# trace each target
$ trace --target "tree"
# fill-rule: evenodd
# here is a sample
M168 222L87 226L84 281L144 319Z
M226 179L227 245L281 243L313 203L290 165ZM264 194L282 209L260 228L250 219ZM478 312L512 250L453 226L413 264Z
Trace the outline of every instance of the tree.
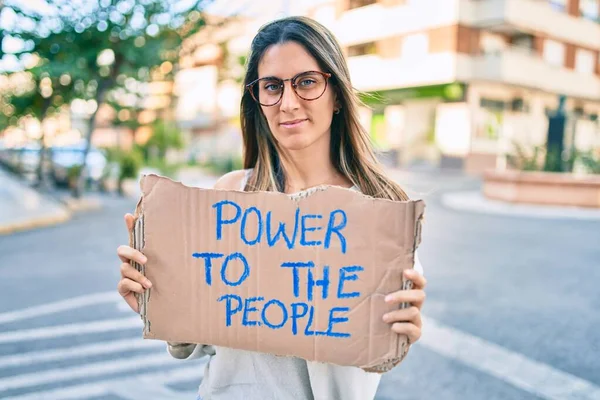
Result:
M7 84L3 91L0 102L0 122L4 122L0 126L16 125L24 117L33 117L42 122L46 117L56 115L74 99L79 93L73 88L73 79L69 73L69 68L58 59L52 58L44 62L33 57L26 65L25 69L8 75ZM40 148L40 157L37 169L37 182L39 186L45 187L47 183L45 179L46 175L43 169L45 158L47 154L45 143L45 131L43 130L39 140Z
M87 118L87 126L85 134L86 144L81 163L85 164L96 122L97 111L106 101L123 102L129 92L128 86L142 85L153 79L170 78L177 69L180 48L184 40L198 32L205 25L201 12L207 1L200 0L187 1L175 0L91 0L76 8L67 0L46 0L49 8L44 14L23 8L11 1L5 1L3 12L10 12L18 22L0 32L3 38L17 38L23 41L24 48L13 54L23 60L34 55L40 60L34 66L45 70L52 81L66 74L73 78L73 97L91 101L95 106ZM83 173L74 192L74 196L80 196L83 186Z

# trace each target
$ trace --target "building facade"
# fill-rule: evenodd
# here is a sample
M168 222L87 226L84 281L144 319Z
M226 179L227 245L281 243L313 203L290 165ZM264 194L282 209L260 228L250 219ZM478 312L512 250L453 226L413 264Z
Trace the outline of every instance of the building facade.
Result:
M560 96L566 96L566 108L569 118L567 145L584 150L600 147L600 0L316 0L285 4L286 13L314 17L332 30L345 50L354 87L364 94L363 122L378 147L393 165L407 165L421 163L452 166L476 172L489 168L504 168L507 153L518 143L526 148L544 144L549 116L558 106ZM227 52L241 57L247 52L251 38L262 23L279 15L258 13L243 20L238 20L227 35L222 27L198 42L206 48L208 42L224 44ZM225 104L239 104L239 92L232 91L231 80L222 83L214 82L215 98L220 98L220 86L227 88L230 98L213 107L217 115L221 115ZM214 76L218 75L222 57L221 61L210 63Z

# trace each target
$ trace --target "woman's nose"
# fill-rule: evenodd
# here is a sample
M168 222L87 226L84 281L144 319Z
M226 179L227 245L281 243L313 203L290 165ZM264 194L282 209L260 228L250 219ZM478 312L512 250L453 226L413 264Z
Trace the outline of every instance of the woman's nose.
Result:
M287 81L289 82L284 82L284 88L282 96L281 103L280 107L282 111L287 112L293 111L299 109L300 100L293 87L291 82Z

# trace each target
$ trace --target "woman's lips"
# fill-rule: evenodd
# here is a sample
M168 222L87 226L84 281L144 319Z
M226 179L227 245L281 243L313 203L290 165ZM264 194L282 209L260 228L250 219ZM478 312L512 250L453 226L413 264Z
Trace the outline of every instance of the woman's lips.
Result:
M294 128L299 126L306 121L308 120L306 119L296 119L298 120L287 121L280 124L282 127L287 128Z

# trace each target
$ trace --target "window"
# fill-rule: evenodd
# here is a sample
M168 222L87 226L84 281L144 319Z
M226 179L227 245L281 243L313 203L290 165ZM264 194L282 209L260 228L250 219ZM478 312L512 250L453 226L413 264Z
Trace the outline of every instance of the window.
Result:
M582 17L593 21L600 22L600 0L580 0L579 7L580 12Z
M594 74L595 66L595 56L593 52L587 50L581 49L577 49L575 57L575 69L579 72L587 74Z
M526 53L532 53L534 46L534 36L527 34L519 34L511 37L511 43L514 47L519 49Z
M505 39L500 35L494 34L487 32L482 32L480 41L480 45L481 51L485 54L494 54L502 52L505 49L506 45Z
M377 54L377 47L375 42L370 42L351 46L348 47L348 57L360 56L365 55L373 54Z
M506 104L504 101L485 98L481 98L480 101L480 107L483 108L494 111L502 111L506 109Z
M402 57L411 58L418 58L423 56L427 54L429 50L429 38L427 34L423 33L409 35L403 38L401 53Z
M565 60L565 45L559 42L547 39L544 43L543 57L545 61L552 65L559 66L564 66Z
M349 0L349 1L348 9L351 9L363 7L372 4L374 4L378 1L374 0Z

